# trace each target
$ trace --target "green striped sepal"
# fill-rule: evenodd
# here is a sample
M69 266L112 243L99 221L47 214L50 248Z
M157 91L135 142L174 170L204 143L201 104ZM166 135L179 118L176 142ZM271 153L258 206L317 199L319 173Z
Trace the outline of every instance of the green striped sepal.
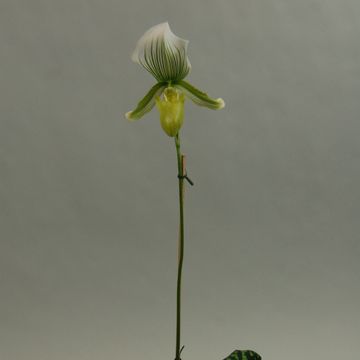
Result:
M189 41L176 36L171 30L167 22L152 27L140 38L132 55L132 60L142 66L157 79L158 82L167 82L184 79L191 70L191 65L187 55L187 49Z
M223 360L261 360L261 356L255 352L251 350L235 350L227 357Z

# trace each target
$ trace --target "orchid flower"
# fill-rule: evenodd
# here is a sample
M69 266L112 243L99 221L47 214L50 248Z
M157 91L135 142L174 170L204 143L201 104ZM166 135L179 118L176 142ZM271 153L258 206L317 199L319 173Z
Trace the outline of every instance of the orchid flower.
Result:
M191 66L187 54L188 41L173 34L167 22L152 27L140 38L132 55L132 60L141 65L158 81L147 93L134 110L126 113L127 120L138 120L156 105L160 115L160 123L162 128L167 135L174 138L176 148L179 191L179 226L178 249L178 265L176 295L176 335L175 360L181 360L181 353L184 348L181 344L181 291L182 271L184 252L184 198L185 180L191 185L195 185L188 177L185 165L185 157L180 148L180 135L179 131L182 126L184 117L184 106L185 98L191 99L195 104L212 109L221 109L226 105L221 98L214 99L184 80L191 70ZM261 360L261 356L250 350L236 350L223 360Z
M132 60L141 65L149 72L153 75L157 82L147 93L134 110L126 113L127 120L135 120L139 119L153 108L156 104L160 114L160 120L162 128L168 135L172 137L176 136L183 122L183 109L185 96L190 99L196 104L212 109L222 109L225 105L224 101L220 98L214 99L184 80L191 70L191 65L187 55L188 40L183 39L173 34L167 22L156 25L151 28L140 38L132 55Z

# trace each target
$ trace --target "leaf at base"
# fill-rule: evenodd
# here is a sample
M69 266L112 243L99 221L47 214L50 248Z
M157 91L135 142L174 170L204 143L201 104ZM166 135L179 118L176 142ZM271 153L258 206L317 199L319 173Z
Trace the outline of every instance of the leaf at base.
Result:
M250 350L235 350L227 357L223 360L261 360L261 356L254 351Z

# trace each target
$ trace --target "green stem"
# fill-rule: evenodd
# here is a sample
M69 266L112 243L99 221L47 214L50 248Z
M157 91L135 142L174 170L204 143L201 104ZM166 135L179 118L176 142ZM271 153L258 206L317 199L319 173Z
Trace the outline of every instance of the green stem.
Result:
M175 138L175 142L177 155L178 175L179 193L179 205L180 215L179 238L178 261L177 288L177 298L176 321L176 355L175 360L180 360L180 340L181 318L181 281L183 260L184 250L184 211L183 207L184 197L184 159L181 153L180 148L180 139L178 133Z

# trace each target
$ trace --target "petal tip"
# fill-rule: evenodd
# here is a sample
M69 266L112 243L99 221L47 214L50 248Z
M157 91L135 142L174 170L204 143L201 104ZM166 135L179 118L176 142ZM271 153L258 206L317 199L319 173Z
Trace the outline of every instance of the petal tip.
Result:
M216 101L220 104L219 105L218 109L221 109L225 107L225 103L223 99L222 98L218 98Z
M130 111L126 113L125 116L127 120L132 121L133 120L132 116L132 112L134 111Z

